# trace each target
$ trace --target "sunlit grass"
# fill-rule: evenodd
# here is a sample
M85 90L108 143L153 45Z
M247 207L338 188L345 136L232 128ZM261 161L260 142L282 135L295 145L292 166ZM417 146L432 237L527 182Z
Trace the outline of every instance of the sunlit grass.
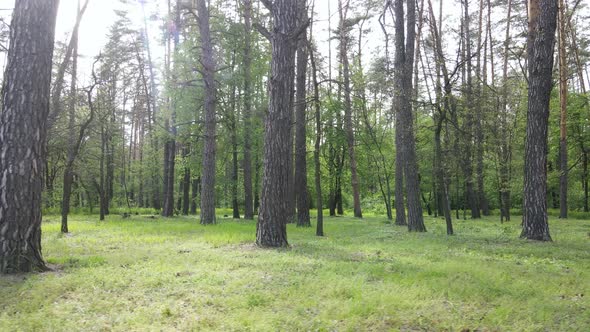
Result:
M447 237L443 220L426 217L428 233L408 233L405 228L387 224L384 218L374 217L358 220L346 217L325 218L326 238L317 238L313 229L288 226L290 249L272 250L255 248L255 222L224 218L221 211L217 225L200 226L196 217L154 218L138 214L124 220L115 215L100 223L95 216L73 216L70 225L71 235L59 234L59 217L47 217L43 227L43 252L48 262L57 266L57 271L41 274L0 277L0 331L60 330L116 330L120 331L169 330L275 331L280 330L375 330L436 330L590 331L590 310L588 296L590 285L590 221L551 219L552 243L536 243L519 239L519 221L501 224L492 219L455 222L457 236Z

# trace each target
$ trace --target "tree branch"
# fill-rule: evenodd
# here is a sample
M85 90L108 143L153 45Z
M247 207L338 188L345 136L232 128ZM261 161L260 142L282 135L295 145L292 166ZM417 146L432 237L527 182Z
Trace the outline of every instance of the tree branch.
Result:
M253 27L257 29L259 33L263 35L264 37L270 41L272 37L271 33L264 27L258 23L254 23L253 26Z
M310 21L308 18L307 20L297 27L296 27L295 31L291 34L291 38L298 39L301 34L306 30L310 23Z
M260 1L269 11L273 11L272 10L273 3L272 0L260 0Z

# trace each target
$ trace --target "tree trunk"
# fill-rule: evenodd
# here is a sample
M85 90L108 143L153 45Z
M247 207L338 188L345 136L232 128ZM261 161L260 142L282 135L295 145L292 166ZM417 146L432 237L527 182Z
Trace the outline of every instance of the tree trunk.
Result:
M252 174L252 159L251 155L252 151L251 135L252 127L251 121L252 111L252 103L251 96L252 92L251 85L251 42L251 33L252 27L251 22L252 8L252 4L251 0L244 0L244 25L245 29L244 44L244 56L243 60L244 80L244 109L243 113L244 137L243 168L244 196L244 218L250 220L254 218L253 197Z
M466 113L463 131L463 153L464 157L461 163L463 166L463 171L466 183L466 193L472 219L480 218L480 213L473 178L473 162L472 154L473 126L474 122L473 115L473 100L472 77L472 64L470 21L468 0L463 0L464 14L463 28L464 34L464 50L466 66L464 66L466 77L465 93L466 105L465 109Z
M192 180L191 191L192 196L191 197L190 212L193 216L197 214L197 197L200 191L200 178L198 178Z
M560 110L560 183L560 218L567 218L568 200L568 168L567 133L567 83L568 78L567 74L566 33L566 16L564 0L559 0L559 6L558 19L559 25L558 32L559 48L559 88Z
M483 70L481 64L481 48L483 32L483 22L484 0L480 0L479 9L479 18L477 40L477 55L476 72L478 76L478 105L475 110L476 111L475 128L475 147L476 169L477 198L481 212L485 216L490 216L489 205L485 192L484 183L485 176L484 163L484 131L483 127L484 123L484 116L487 109L487 100L485 91L487 83L487 74L486 57L487 43L485 43L483 61L484 59Z
M307 186L307 162L306 139L306 111L307 107L306 98L306 78L308 55L308 44L306 31L303 31L299 37L297 49L296 97L295 104L295 108L296 112L295 117L296 130L295 149L295 189L297 209L297 227L311 227ZM298 25L306 24L308 17L306 4L306 0L298 0Z
M290 168L285 161L290 160L289 153L289 147L292 143L291 130L291 111L295 58L297 35L297 2L289 0L276 0L269 4L274 24L273 33L264 32L270 37L272 50L271 71L269 86L269 106L265 121L264 162L260 208L257 225L256 238L257 245L264 247L288 247L286 228L288 217L287 187Z
M61 212L61 233L68 233L68 217L70 206L70 202L73 179L73 167L76 151L74 151L75 140L75 116L76 94L77 63L78 53L78 30L75 26L71 39L71 44L73 44L72 59L71 81L70 86L70 102L68 108L68 143L66 163L64 168L63 189L63 194ZM81 15L79 6L78 2L78 15Z
M532 240L551 241L549 230L547 211L547 144L549 105L550 95L552 86L553 48L555 37L557 10L557 2L553 0L529 0L528 9L529 10L527 48L528 64L528 102L525 151L523 214L522 230L521 237Z
M74 58L72 61L72 77L70 95L69 116L68 133L69 131L67 155L64 171L63 190L63 195L61 211L61 233L69 233L68 224L68 216L70 208L70 203L74 172L74 163L78 155L81 144L84 139L87 130L94 118L95 108L92 99L93 90L97 84L96 80L87 91L87 100L90 113L88 119L80 125L81 126L77 134L75 130L76 81L78 48L76 43L73 54Z
M394 104L397 109L400 127L396 127L396 132L401 130L401 135L403 147L402 151L396 153L396 158L402 158L407 197L408 214L407 222L409 231L425 232L426 228L423 221L419 180L413 124L412 105L412 84L415 38L415 26L416 14L414 1L407 1L407 34L404 33L404 9L402 0L394 0L395 27L395 43L396 49L394 63Z
M396 212L395 224L401 226L405 226L407 225L405 209L404 188L404 180L403 182L404 174L403 172L404 168L404 142L401 118L398 108L395 117L395 145L396 149L395 168L395 182L394 195L395 199L394 203Z
M346 13L348 10L348 3L345 9L342 0L339 0L339 8L340 24L339 28L340 36L340 59L342 66L342 70L344 94L344 123L346 136L347 148L350 166L352 190L353 190L353 197L354 217L358 218L362 218L362 214L360 202L360 184L357 172L357 164L355 150L355 142L352 118L351 84L350 81L350 72L348 56L348 46L349 38L346 33L347 29L345 25L346 21Z
M164 217L172 217L174 214L174 184L175 180L174 171L175 166L176 144L174 136L174 123L171 124L169 120L165 120L165 127L168 129L166 141L164 145L163 181L163 202L161 215Z
M68 216L70 208L70 203L73 181L73 166L78 153L76 143L79 147L80 143L75 141L76 134L75 131L75 116L76 94L77 65L78 51L78 39L79 25L86 8L89 0L87 0L81 9L78 1L78 11L76 23L72 32L70 43L66 52L66 57L71 49L72 65L70 92L70 102L68 106L69 110L68 115L69 119L68 124L68 144L66 161L64 169L63 188L62 192L61 221L61 233L68 233ZM56 117L59 113L61 88L60 86L55 92L57 95L52 98L54 102L52 115ZM61 73L61 66L58 71L58 76L61 75L61 80L56 81L56 84L62 85L63 75L70 59L64 59L62 64L63 68L63 73ZM48 120L51 128L51 123L54 119L50 116ZM80 133L83 135L86 128Z
M435 143L435 171L436 181L441 189L441 203L443 212L445 219L446 225L447 235L454 235L450 208L449 203L449 195L448 190L449 184L442 163L442 156L441 137L442 123L444 119L443 115L439 115L435 120L436 124L434 137Z
M214 74L216 66L213 57L213 49L210 32L209 15L206 0L197 0L197 10L199 18L199 27L201 43L201 60L205 90L205 102L204 106L205 118L204 146L203 153L202 170L201 209L201 224L212 224L216 222L215 213L215 173L216 169L215 164L216 144L215 140L216 124L216 116L215 112L216 104L216 90Z
M6 68L3 76L2 99L2 111L0 115L0 164L2 195L0 202L0 273L16 273L47 269L41 253L41 194L43 182L47 127L46 122L48 117L55 28L58 0L20 0L15 3L10 30L10 47L8 51Z
M501 106L499 114L500 140L498 158L499 156L499 181L501 222L506 221L510 221L511 195L510 171L511 165L511 150L508 132L509 131L508 124L508 68L509 50L511 19L511 8L512 0L508 0L508 12L506 22L506 29L505 33L503 67ZM488 2L488 16L489 18L490 5ZM490 48L490 55L493 55L493 48Z
M188 215L189 213L190 198L189 196L191 188L191 176L190 167L188 167L188 160L189 148L185 146L183 149L183 157L185 160L184 165L185 163L184 171L183 184L182 215Z
M232 203L233 219L240 219L239 205L238 198L238 176L239 168L238 153L237 130L237 112L235 100L235 86L233 87L232 104L232 108L231 112L233 112L230 117L232 122L231 126L232 130L231 136L232 156L232 178L231 189Z
M321 112L319 89L319 84L317 76L317 70L314 50L309 42L310 52L310 60L312 68L312 74L314 93L314 103L315 115L316 133L314 149L314 161L315 181L316 197L317 217L316 224L316 236L324 236L323 221L323 201L321 185L321 171L320 152L322 135Z

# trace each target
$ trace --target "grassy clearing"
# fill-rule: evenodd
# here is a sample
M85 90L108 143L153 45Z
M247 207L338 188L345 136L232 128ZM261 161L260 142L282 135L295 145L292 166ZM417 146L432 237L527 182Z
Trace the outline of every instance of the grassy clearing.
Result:
M0 331L32 330L87 331L107 330L128 331L209 330L238 331L312 330L329 331L388 330L421 331L476 329L495 331L590 331L590 221L551 219L552 243L534 243L518 239L520 223L500 224L492 220L456 222L457 236L446 237L443 221L427 218L428 234L412 234L377 217L355 220L345 217L326 219L326 238L316 238L313 229L299 229L289 224L289 238L292 248L287 250L265 250L254 247L255 223L221 218L218 225L203 227L194 218L154 219L138 216L123 220L113 217L99 224L94 217L82 216L71 218L72 235L62 236L59 232L58 218L49 216L43 226L45 259L61 267L57 272L20 276L0 276Z

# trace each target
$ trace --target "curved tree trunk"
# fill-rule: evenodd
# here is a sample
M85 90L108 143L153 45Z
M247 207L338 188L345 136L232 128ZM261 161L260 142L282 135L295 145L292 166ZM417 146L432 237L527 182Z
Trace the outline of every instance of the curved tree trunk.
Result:
M13 273L47 269L41 253L41 193L43 185L44 165L49 104L56 16L59 0L18 0L15 4L10 30L10 45L2 90L2 111L0 115L0 175L2 189L0 203L0 273Z

